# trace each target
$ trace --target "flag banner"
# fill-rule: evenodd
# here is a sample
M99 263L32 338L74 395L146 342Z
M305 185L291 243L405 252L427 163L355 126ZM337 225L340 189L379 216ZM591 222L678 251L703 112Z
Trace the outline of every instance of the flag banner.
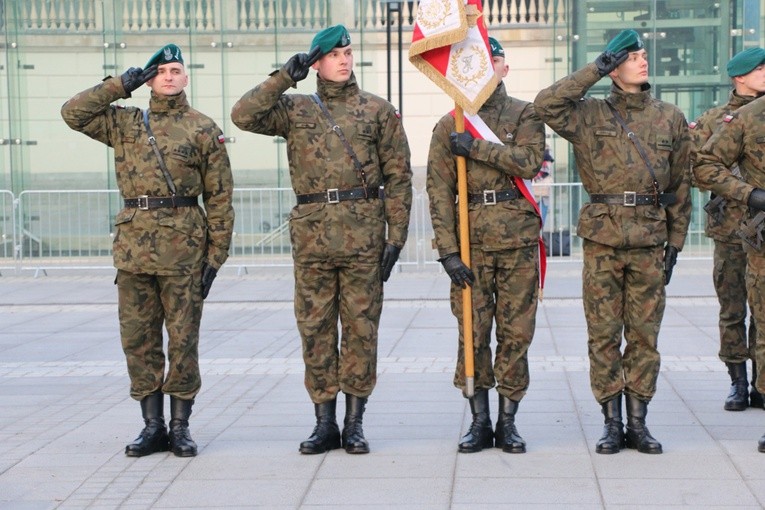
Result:
M497 82L493 66L487 31L483 18L481 0L420 0L418 3L411 47L409 53L410 62L446 93L468 114L475 114L496 88Z
M499 138L483 120L480 115L464 115L465 128L474 138L481 139L495 143L502 144ZM541 214L536 200L534 196L531 181L517 176L513 176L514 183L525 199L531 203L540 219L540 230L542 226ZM544 285L546 274L546 252L543 238L540 236L538 241L540 265L539 284L540 289L544 289ZM451 111L451 115L455 116L455 111Z

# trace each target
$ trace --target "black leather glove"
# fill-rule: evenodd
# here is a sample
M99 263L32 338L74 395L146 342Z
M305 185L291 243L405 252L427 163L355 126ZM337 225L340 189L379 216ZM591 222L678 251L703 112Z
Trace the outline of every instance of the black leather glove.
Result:
M756 209L761 211L765 211L765 190L758 188L756 188L751 192L746 204L751 208Z
M290 58L283 66L293 81L297 82L301 81L307 77L311 64L309 55L306 53L297 53Z
M625 48L616 53L610 51L606 51L600 54L595 60L599 75L603 77L607 75L618 67L623 62L627 59L629 53Z
M126 92L130 94L149 80L157 75L158 69L158 65L153 65L145 69L138 67L131 67L121 75L122 84Z
M217 270L208 264L203 262L201 277L202 294L203 300L207 297L211 288L213 282L217 275Z
M398 260L401 249L393 245L386 243L381 260L381 277L383 282L385 282L389 279L392 269L397 261Z
M678 252L677 248L668 244L665 248L664 257L664 265L665 285L669 285L673 270L677 260Z
M454 155L466 157L469 157L470 151L472 147L474 139L472 135L468 132L458 133L453 131L450 135L450 139L451 151Z
M463 263L458 253L452 253L438 260L442 263L445 270L451 279L453 283L464 289L467 284L471 286L475 279L474 273Z

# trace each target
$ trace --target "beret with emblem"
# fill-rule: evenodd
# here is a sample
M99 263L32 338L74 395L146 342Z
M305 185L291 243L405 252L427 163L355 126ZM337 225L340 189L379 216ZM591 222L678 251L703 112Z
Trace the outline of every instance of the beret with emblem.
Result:
M153 54L146 64L144 68L147 68L153 65L161 65L179 61L180 64L184 64L181 50L176 44L167 44L161 48L155 53Z
M489 42L491 50L491 57L505 57L505 52L503 48L500 44L496 39L492 37L488 37Z
M637 32L633 30L623 30L612 39L606 46L605 51L609 51L613 53L618 53L619 51L626 50L629 52L633 52L642 49L644 45L642 40Z
M343 25L339 24L327 28L316 34L311 43L309 51L314 49L315 47L319 47L321 51L321 54L327 54L334 48L347 46L351 44L351 39L347 30Z
M765 49L758 47L753 47L742 51L736 54L727 64L727 73L731 78L748 74L758 66L765 62Z

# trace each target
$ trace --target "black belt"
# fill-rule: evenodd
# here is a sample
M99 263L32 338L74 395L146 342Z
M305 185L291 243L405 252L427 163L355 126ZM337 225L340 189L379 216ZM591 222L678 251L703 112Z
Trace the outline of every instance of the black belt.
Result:
M516 189L509 189L507 190L502 190L498 191L492 190L485 190L481 193L473 194L475 193L468 193L468 203L473 204L495 205L496 203L513 200L519 198L521 193Z
M621 205L629 207L644 205L654 205L656 202L656 196L653 194L639 194L635 192L625 192L621 194L590 194L590 203L596 203L616 205ZM673 193L659 193L658 200L659 205L666 206L676 203L676 195Z
M328 203L332 204L348 200L371 199L383 198L383 192L377 185L366 189L362 187L340 190L336 188L327 190L323 192L302 194L296 194L297 204L324 203Z
M157 197L152 197L144 195L138 197L125 199L124 208L137 208L141 210L145 210L161 208L167 208L190 207L198 205L198 197L194 196Z

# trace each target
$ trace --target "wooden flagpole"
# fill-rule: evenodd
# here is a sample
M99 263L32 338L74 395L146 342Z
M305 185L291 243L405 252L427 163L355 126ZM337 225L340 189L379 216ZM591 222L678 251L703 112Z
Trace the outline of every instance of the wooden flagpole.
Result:
M472 310L472 293L470 285L466 285L462 292L462 327L466 383L465 396L469 398L473 398L475 389L474 374L474 352ZM471 267L468 204L468 196L467 181L466 158L462 156L456 156L457 168L458 200L458 210L460 230L460 256L462 261L467 267ZM455 131L462 134L465 129L463 108L455 103Z

